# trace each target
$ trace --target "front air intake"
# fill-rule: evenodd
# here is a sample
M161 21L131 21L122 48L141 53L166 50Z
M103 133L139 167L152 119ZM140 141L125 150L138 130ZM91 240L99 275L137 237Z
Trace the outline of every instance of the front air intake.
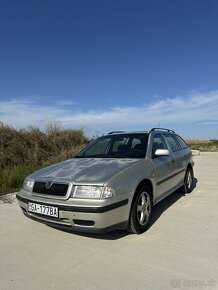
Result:
M36 181L34 184L33 191L35 193L48 195L59 196L63 197L66 196L68 190L69 184L60 183L52 182L51 182L49 186L47 182Z

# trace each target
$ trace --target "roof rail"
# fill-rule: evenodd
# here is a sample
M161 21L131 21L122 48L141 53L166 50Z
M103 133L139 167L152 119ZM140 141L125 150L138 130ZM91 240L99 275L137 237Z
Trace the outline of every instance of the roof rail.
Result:
M108 135L110 134L119 133L124 133L126 131L111 131L113 132L109 132Z
M152 132L157 130L170 132L174 133L176 132L170 129L162 128L153 128L149 131Z

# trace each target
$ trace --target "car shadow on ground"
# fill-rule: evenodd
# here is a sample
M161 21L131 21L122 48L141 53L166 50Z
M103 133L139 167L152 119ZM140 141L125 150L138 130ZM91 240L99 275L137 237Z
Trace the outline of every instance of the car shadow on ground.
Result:
M184 197L188 197L189 194L182 193L181 189L179 189L165 198L156 205L154 206L153 211L153 212L149 227L146 233L145 234L149 232L149 230L165 211L174 204L180 199ZM96 234L90 233L81 233L68 230L60 230L71 234L72 234L80 236L83 236L87 238L97 239L110 240L115 240L123 238L131 234L124 230L118 230L106 233L100 233ZM197 181L198 182L197 178L194 178L193 190L197 185Z
M155 205L153 209L153 213L150 224L149 229L155 223L166 210L174 204L180 199L187 196L187 198L189 194L187 194L183 193L181 189L178 189L170 195L165 198L156 205ZM194 178L193 191L197 184L197 178Z

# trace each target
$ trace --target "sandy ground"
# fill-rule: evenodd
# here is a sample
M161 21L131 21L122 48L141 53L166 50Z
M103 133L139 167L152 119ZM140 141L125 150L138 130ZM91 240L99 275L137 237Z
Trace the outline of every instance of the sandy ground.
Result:
M83 235L61 231L30 220L23 215L13 195L0 204L0 290L16 289L27 290L70 289L190 289L218 289L218 191L217 187L218 177L218 153L204 153L194 157L195 165L196 187L190 195L183 195L179 193L175 193L157 205L155 209L151 227L147 232L141 235L131 235L123 231L119 231L101 235Z

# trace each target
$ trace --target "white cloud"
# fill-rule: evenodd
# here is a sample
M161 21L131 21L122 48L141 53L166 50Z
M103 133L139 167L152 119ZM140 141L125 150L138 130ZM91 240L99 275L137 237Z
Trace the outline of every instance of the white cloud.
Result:
M61 106L53 105L41 105L34 100L15 100L14 99L7 101L0 101L0 120L4 123L12 125L16 127L22 127L28 125L42 125L46 120L59 118L65 115L66 109Z
M66 123L78 125L88 125L91 127L100 128L105 127L114 129L121 128L126 128L134 126L136 130L138 126L146 128L150 125L165 124L175 124L207 122L216 122L218 119L218 91L202 94L193 94L186 97L177 97L164 100L157 100L153 103L145 105L133 107L119 107L113 108L107 111L94 111L84 112L61 118L62 121Z
M218 125L218 121L210 121L206 122L202 122L198 124L200 125Z
M4 101L0 101L0 120L5 123L20 127L28 125L37 125L42 126L46 120L61 120L66 126L73 127L78 127L82 126L87 128L92 131L99 130L103 131L121 129L146 129L152 126L157 126L160 122L161 126L167 124L171 125L180 124L198 124L202 123L213 124L218 122L218 91L203 93L194 93L187 96L177 96L173 98L165 99L157 99L152 103L144 104L132 107L116 107L105 110L95 110L75 112L74 104L68 101L64 101L53 103L51 101L49 105L41 105L35 100L32 101L28 100L19 101L15 100Z

